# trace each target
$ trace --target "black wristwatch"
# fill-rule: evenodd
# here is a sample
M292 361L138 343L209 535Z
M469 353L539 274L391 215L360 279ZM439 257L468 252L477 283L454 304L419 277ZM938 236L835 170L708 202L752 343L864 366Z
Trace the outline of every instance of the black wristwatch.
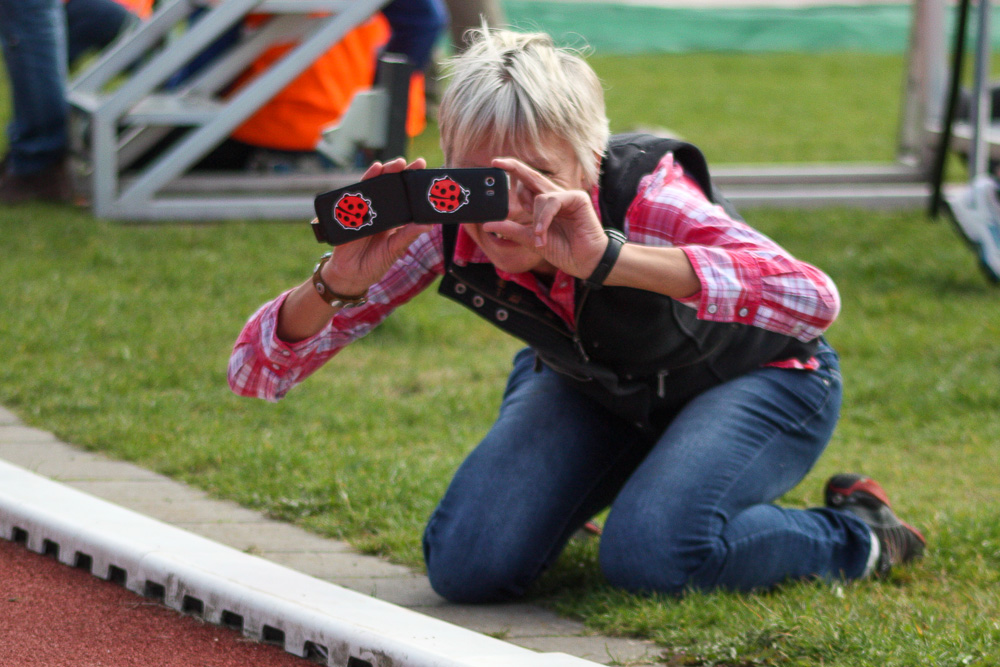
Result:
M584 282L590 289L600 289L617 260L620 254L622 248L627 241L627 238L623 232L617 229L607 227L604 231L608 238L608 244L599 263L593 272Z

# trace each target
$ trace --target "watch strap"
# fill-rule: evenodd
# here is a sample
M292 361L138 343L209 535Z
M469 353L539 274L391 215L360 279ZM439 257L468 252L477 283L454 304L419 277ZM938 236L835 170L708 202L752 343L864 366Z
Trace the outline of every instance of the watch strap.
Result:
M607 227L604 231L608 238L608 244L596 268L592 273L584 282L590 289L600 289L617 260L620 254L622 248L628 239L623 232L617 229Z
M322 300L332 307L337 308L348 308L360 306L367 302L367 292L363 294L352 296L339 294L330 288L321 275L322 269L325 264L332 256L333 252L328 252L322 256L314 270L311 282L315 290Z

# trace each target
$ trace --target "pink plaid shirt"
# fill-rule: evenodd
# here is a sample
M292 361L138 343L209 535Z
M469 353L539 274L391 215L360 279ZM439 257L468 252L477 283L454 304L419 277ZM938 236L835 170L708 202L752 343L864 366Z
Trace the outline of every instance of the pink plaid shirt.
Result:
M702 284L701 291L682 301L697 310L699 318L711 321L744 323L807 341L819 336L836 318L841 304L833 280L814 267L796 259L769 238L744 223L732 220L720 207L711 203L668 153L654 172L641 180L636 197L626 214L625 231L631 244L680 247L688 257ZM381 281L371 288L367 305L338 312L319 334L291 345L275 336L277 314L288 292L263 305L247 322L237 340L228 367L229 384L236 393L276 401L351 342L367 334L399 306L413 298L444 272L440 226L418 238ZM551 308L573 327L574 278L560 271L549 290L530 274L500 275L533 290ZM460 229L454 260L458 264L489 261L470 238ZM804 364L792 359L769 364L787 368L815 369L815 359ZM597 189L592 192L596 209Z

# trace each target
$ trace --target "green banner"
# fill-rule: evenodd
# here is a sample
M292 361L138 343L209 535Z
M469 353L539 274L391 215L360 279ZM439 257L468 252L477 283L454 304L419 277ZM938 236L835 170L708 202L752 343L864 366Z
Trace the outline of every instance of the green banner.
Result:
M551 34L562 44L588 44L600 53L721 51L750 52L787 51L856 51L893 53L904 52L908 45L912 11L910 4L888 4L853 6L837 5L794 8L724 8L720 9L668 8L624 4L577 2L548 2L532 0L502 0L508 23L521 30L540 30ZM946 28L949 48L952 41L952 18ZM974 20L970 20L969 37L974 35ZM1000 36L1000 31L994 27L993 36Z

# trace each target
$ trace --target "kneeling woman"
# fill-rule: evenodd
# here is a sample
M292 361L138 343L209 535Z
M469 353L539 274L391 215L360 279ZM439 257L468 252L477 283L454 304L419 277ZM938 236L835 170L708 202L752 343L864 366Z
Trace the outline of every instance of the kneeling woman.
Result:
M691 144L644 135L609 136L601 86L591 68L575 53L555 47L546 35L483 30L451 65L451 81L438 115L448 167L499 166L511 176L510 214L504 221L456 226L409 225L340 246L311 278L262 307L247 324L236 344L229 367L230 384L237 393L275 400L439 277L441 294L456 300L528 344L515 358L496 422L460 467L425 529L424 548L430 583L446 599L468 602L516 599L555 560L571 535L595 514L610 507L600 544L600 564L610 583L630 590L678 593L688 588L744 590L767 588L789 579L869 576L921 554L924 538L895 517L879 485L859 475L840 475L827 482L826 506L806 510L782 508L773 503L806 476L831 438L841 407L841 381L837 356L821 335L840 311L839 296L830 278L748 225L716 194L702 154ZM365 178L426 165L398 160L369 167Z

